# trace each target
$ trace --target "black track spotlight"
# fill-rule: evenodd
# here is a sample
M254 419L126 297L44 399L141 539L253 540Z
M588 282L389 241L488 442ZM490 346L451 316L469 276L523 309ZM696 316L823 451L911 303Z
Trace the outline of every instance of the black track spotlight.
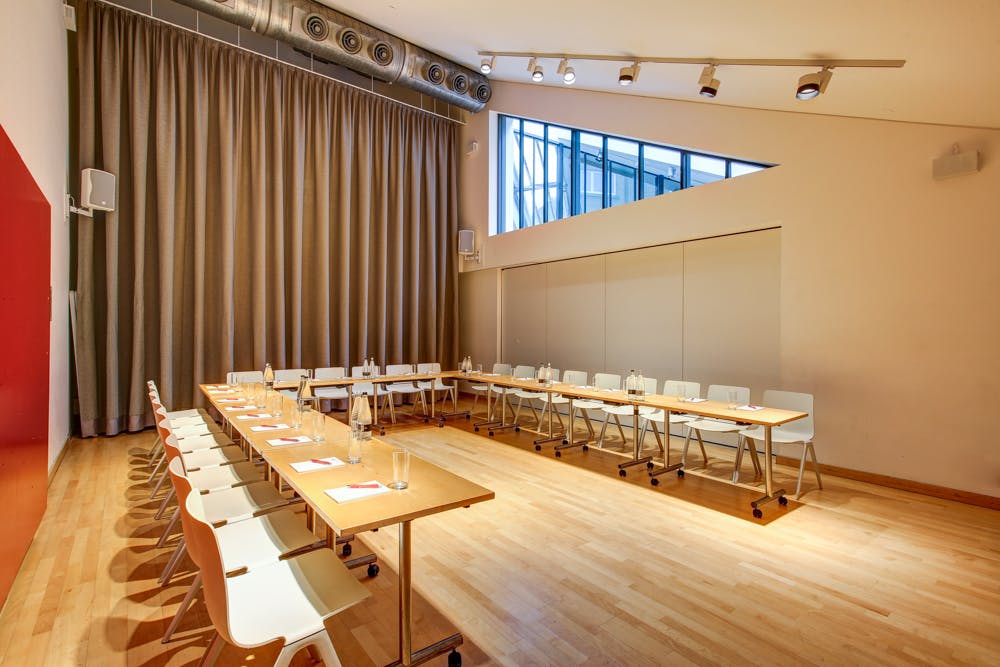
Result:
M708 98L716 98L720 84L719 80L715 78L716 65L707 65L702 71L701 75L698 82L700 86L699 94Z
M796 98L800 100L809 100L816 97L825 91L832 76L832 71L830 67L825 67L818 72L805 74L799 80L796 94Z

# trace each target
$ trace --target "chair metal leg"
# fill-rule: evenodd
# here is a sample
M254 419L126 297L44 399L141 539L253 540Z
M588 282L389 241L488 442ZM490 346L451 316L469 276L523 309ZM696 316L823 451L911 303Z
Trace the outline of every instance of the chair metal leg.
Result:
M168 643L179 624L180 621L193 601L194 597L201 588L201 572L199 571L196 575L188 591L165 634L161 641L164 644Z
M157 520L161 519L166 509L169 502L175 495L175 489L171 488L167 495L164 498L160 505L156 514L154 515L153 520Z
M212 667L215 663L223 647L224 641L221 637L218 632L215 632L211 641L199 663L199 667Z
M175 508L174 513L168 523L165 527L163 532L156 545L156 548L162 548L166 543L172 530L176 524L179 518L179 508Z
M153 470L150 474L148 480L147 478L147 483L151 483L156 476L164 465L166 460L165 452L161 454Z
M607 426L608 421L606 417L603 422L599 438L598 438L596 446L599 448L603 448L603 444Z
M619 418L617 414L614 414L613 417L618 429L623 442L623 444L627 444L628 440L624 434L622 425Z
M174 572L182 557L186 552L186 545L183 536L160 577L159 582L164 588L169 584Z
M150 494L149 498L151 499L155 497L169 476L168 472L165 468L157 483Z

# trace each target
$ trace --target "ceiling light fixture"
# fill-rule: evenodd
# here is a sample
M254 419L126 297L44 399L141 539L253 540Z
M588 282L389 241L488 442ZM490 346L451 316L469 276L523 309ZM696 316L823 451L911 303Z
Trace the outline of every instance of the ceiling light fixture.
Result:
M534 82L541 82L544 78L544 74L542 66L537 63L537 57L532 57L528 65L528 71L531 72L531 77Z
M557 74L562 74L563 82L568 85L574 83L576 79L576 76L574 68L568 64L568 59L564 58L560 61L557 71Z
M481 63L480 68L481 73L485 75L492 73L495 67L496 55L488 58L484 58Z
M800 100L808 100L816 97L825 91L832 76L832 68L828 66L824 66L819 72L809 73L800 77L796 93L796 98Z
M705 97L711 98L715 98L718 93L720 82L715 77L716 65L707 65L702 71L698 84L701 86L699 94Z
M637 80L639 73L639 62L635 61L631 66L622 67L619 72L618 82L620 86L628 86L633 84Z

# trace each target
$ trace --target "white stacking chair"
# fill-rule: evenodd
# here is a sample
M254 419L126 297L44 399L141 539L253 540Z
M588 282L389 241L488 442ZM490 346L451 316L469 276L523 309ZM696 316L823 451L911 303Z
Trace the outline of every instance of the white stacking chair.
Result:
M388 384L386 388L386 400L389 405L391 420L395 424L394 400L395 396L415 396L419 398L423 413L426 417L427 409L423 389L418 386L414 380L407 382L397 382ZM403 375L413 373L415 369L410 364L391 364L386 366L386 376ZM412 414L415 414L416 407L416 403L414 400Z
M643 422L642 428L644 432L650 425L662 452L664 447L669 445L669 427L664 424L665 414L663 410L646 407L641 407L640 412ZM700 398L700 383L686 381L668 380L664 382L662 395L671 398L679 397L690 398ZM671 412L670 417L670 425L679 424L685 424L696 419L694 415L688 415ZM663 428L666 445L660 435L660 428ZM702 452L707 465L707 456L703 447Z
M515 390L512 395L518 399L518 401L515 411L515 421L518 421L524 401L528 400L528 405L536 422L537 427L541 427L542 422L549 407L548 392L543 391ZM552 369L552 382L556 383L560 381L560 373L559 369ZM542 409L540 414L536 411L534 401L542 401ZM540 366L535 373L536 379L544 370L548 370L546 366Z
M317 398L331 401L340 400L348 401L349 397L349 390L347 386L337 386L333 387L313 387L313 393ZM345 377L346 371L344 367L326 367L322 368L315 368L313 377L316 380L340 379Z
M340 667L341 663L324 623L326 619L366 599L370 594L330 549L318 549L277 562L249 568L246 573L227 577L217 536L210 523L202 514L201 497L190 493L184 506L185 535L190 542L190 554L200 570L206 606L216 632L200 663L207 667L214 664L225 642L243 648L253 648L281 640L282 648L275 662L275 667L289 665L294 655L304 648L314 647L327 667Z
M433 390L435 397L438 392L442 392L442 401L446 400L447 396L450 395L453 401L453 410L457 412L457 389L456 385L445 384L440 377L431 380L418 381L417 386L426 392ZM437 362L430 362L428 363L419 363L417 367L418 374L441 373L441 364Z
M274 371L274 380L277 383L292 382L298 383L303 374L309 376L309 370L302 368L294 369L282 369ZM283 389L278 391L283 395L294 399L297 395L297 387L294 389Z
M710 418L700 418L686 422L688 430L682 455L682 463L686 464L686 459L692 433L696 436L706 464L708 460L702 437L702 432L721 433L737 433L745 428L744 426L732 421ZM731 395L735 397L735 402L741 405L749 404L751 390L747 387L720 385L710 385L705 396L708 400L726 403L730 401Z
M766 390L763 395L763 405L770 408L778 408L807 413L807 417L772 428L771 439L773 443L801 445L802 451L796 489L796 500L800 497L807 452L811 457L814 471L817 481L818 488L822 490L822 485L818 461L816 456L813 442L814 434L814 398L812 394L774 390ZM764 429L761 425L740 431L741 439L734 468L733 481L738 483L740 466L744 447L750 450L755 463L755 469L759 471L755 441L764 442Z
M263 371L232 371L227 374L227 383L231 385L238 384L259 383L263 382Z
M583 386L587 384L588 376L585 371L568 370L562 373L562 383L577 386ZM569 403L570 399L560 394L554 394L551 398L552 409L562 425L561 413L556 408L561 405L565 405ZM573 428L573 421L571 420L566 428L566 434L565 438L568 442L571 439ZM590 435L593 436L593 431Z
M233 517L225 517L226 523L215 528L223 570L227 574L269 563L273 563L284 557L322 546L325 542L318 539L306 526L302 515L286 507L269 513L240 520ZM189 495L198 495L218 490L201 487L195 483L193 475L185 475L180 464L172 462L171 476L177 495L179 507L184 507ZM163 638L161 643L168 643L195 596L201 588L202 576L199 570ZM200 498L198 503L204 513L204 504ZM182 523L185 517L181 514Z
M524 397L529 398L529 404L537 422L538 416L534 408L530 403L530 399L543 397L545 394L526 390L509 388L506 393L509 401L513 398L520 398L516 407L509 403L514 415L514 421L517 422ZM527 365L516 365L512 372L512 377L517 380L535 380L537 376L537 372L534 366ZM502 394L502 389L498 387L494 387L494 392L499 395Z
M620 419L621 416L632 416L634 412L633 406L629 404L623 404L618 403L606 405L600 409L604 412L604 421L598 441L598 447L602 449L609 416L614 420L623 439L623 444L627 444L627 439L625 438ZM647 395L656 394L657 384L656 378L648 378L644 377L644 390ZM640 431L639 438L641 443L644 435L644 431ZM633 428L640 428L640 424L633 424ZM657 440L659 444L658 436Z
M470 387L474 394L474 400L471 412L475 411L476 404L480 396L486 396L489 389L489 385L484 383L471 384ZM510 364L502 363L494 363L492 369L492 373L496 375L512 375L512 368ZM492 415L487 415L487 419L491 419Z
M601 410L607 405L601 400L580 399L573 402L574 414L570 415L569 422L571 426L575 423L575 413L582 414L591 439L595 438L596 434L589 416L590 411ZM593 386L598 389L617 391L621 389L621 375L606 373L596 373ZM627 440L619 422L618 427L623 441Z
M357 400L361 397L368 401L368 397L372 397L373 402L375 399L376 385L372 382L355 382L350 389L353 400ZM351 369L351 378L363 378L363 366L353 366Z

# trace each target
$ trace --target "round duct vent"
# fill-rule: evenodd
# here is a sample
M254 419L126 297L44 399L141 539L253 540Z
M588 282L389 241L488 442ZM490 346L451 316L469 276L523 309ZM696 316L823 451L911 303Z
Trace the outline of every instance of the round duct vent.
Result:
M451 86L456 93L463 95L467 93L469 89L469 79L465 74L459 73L452 78Z
M394 56L392 47L388 43L382 42L376 42L371 48L371 56L374 62L380 66L385 67L391 64Z
M317 14L310 14L304 20L304 30L313 40L320 41L325 41L329 33L329 27L325 18Z
M432 63L427 68L426 73L426 77L428 81L436 85L439 85L443 83L445 78L445 69L440 63Z
M477 101L484 104L489 101L491 94L491 89L485 82L476 87L474 96Z
M356 54L362 49L362 40L359 34L351 28L343 28L339 34L339 42L342 49L349 54Z

